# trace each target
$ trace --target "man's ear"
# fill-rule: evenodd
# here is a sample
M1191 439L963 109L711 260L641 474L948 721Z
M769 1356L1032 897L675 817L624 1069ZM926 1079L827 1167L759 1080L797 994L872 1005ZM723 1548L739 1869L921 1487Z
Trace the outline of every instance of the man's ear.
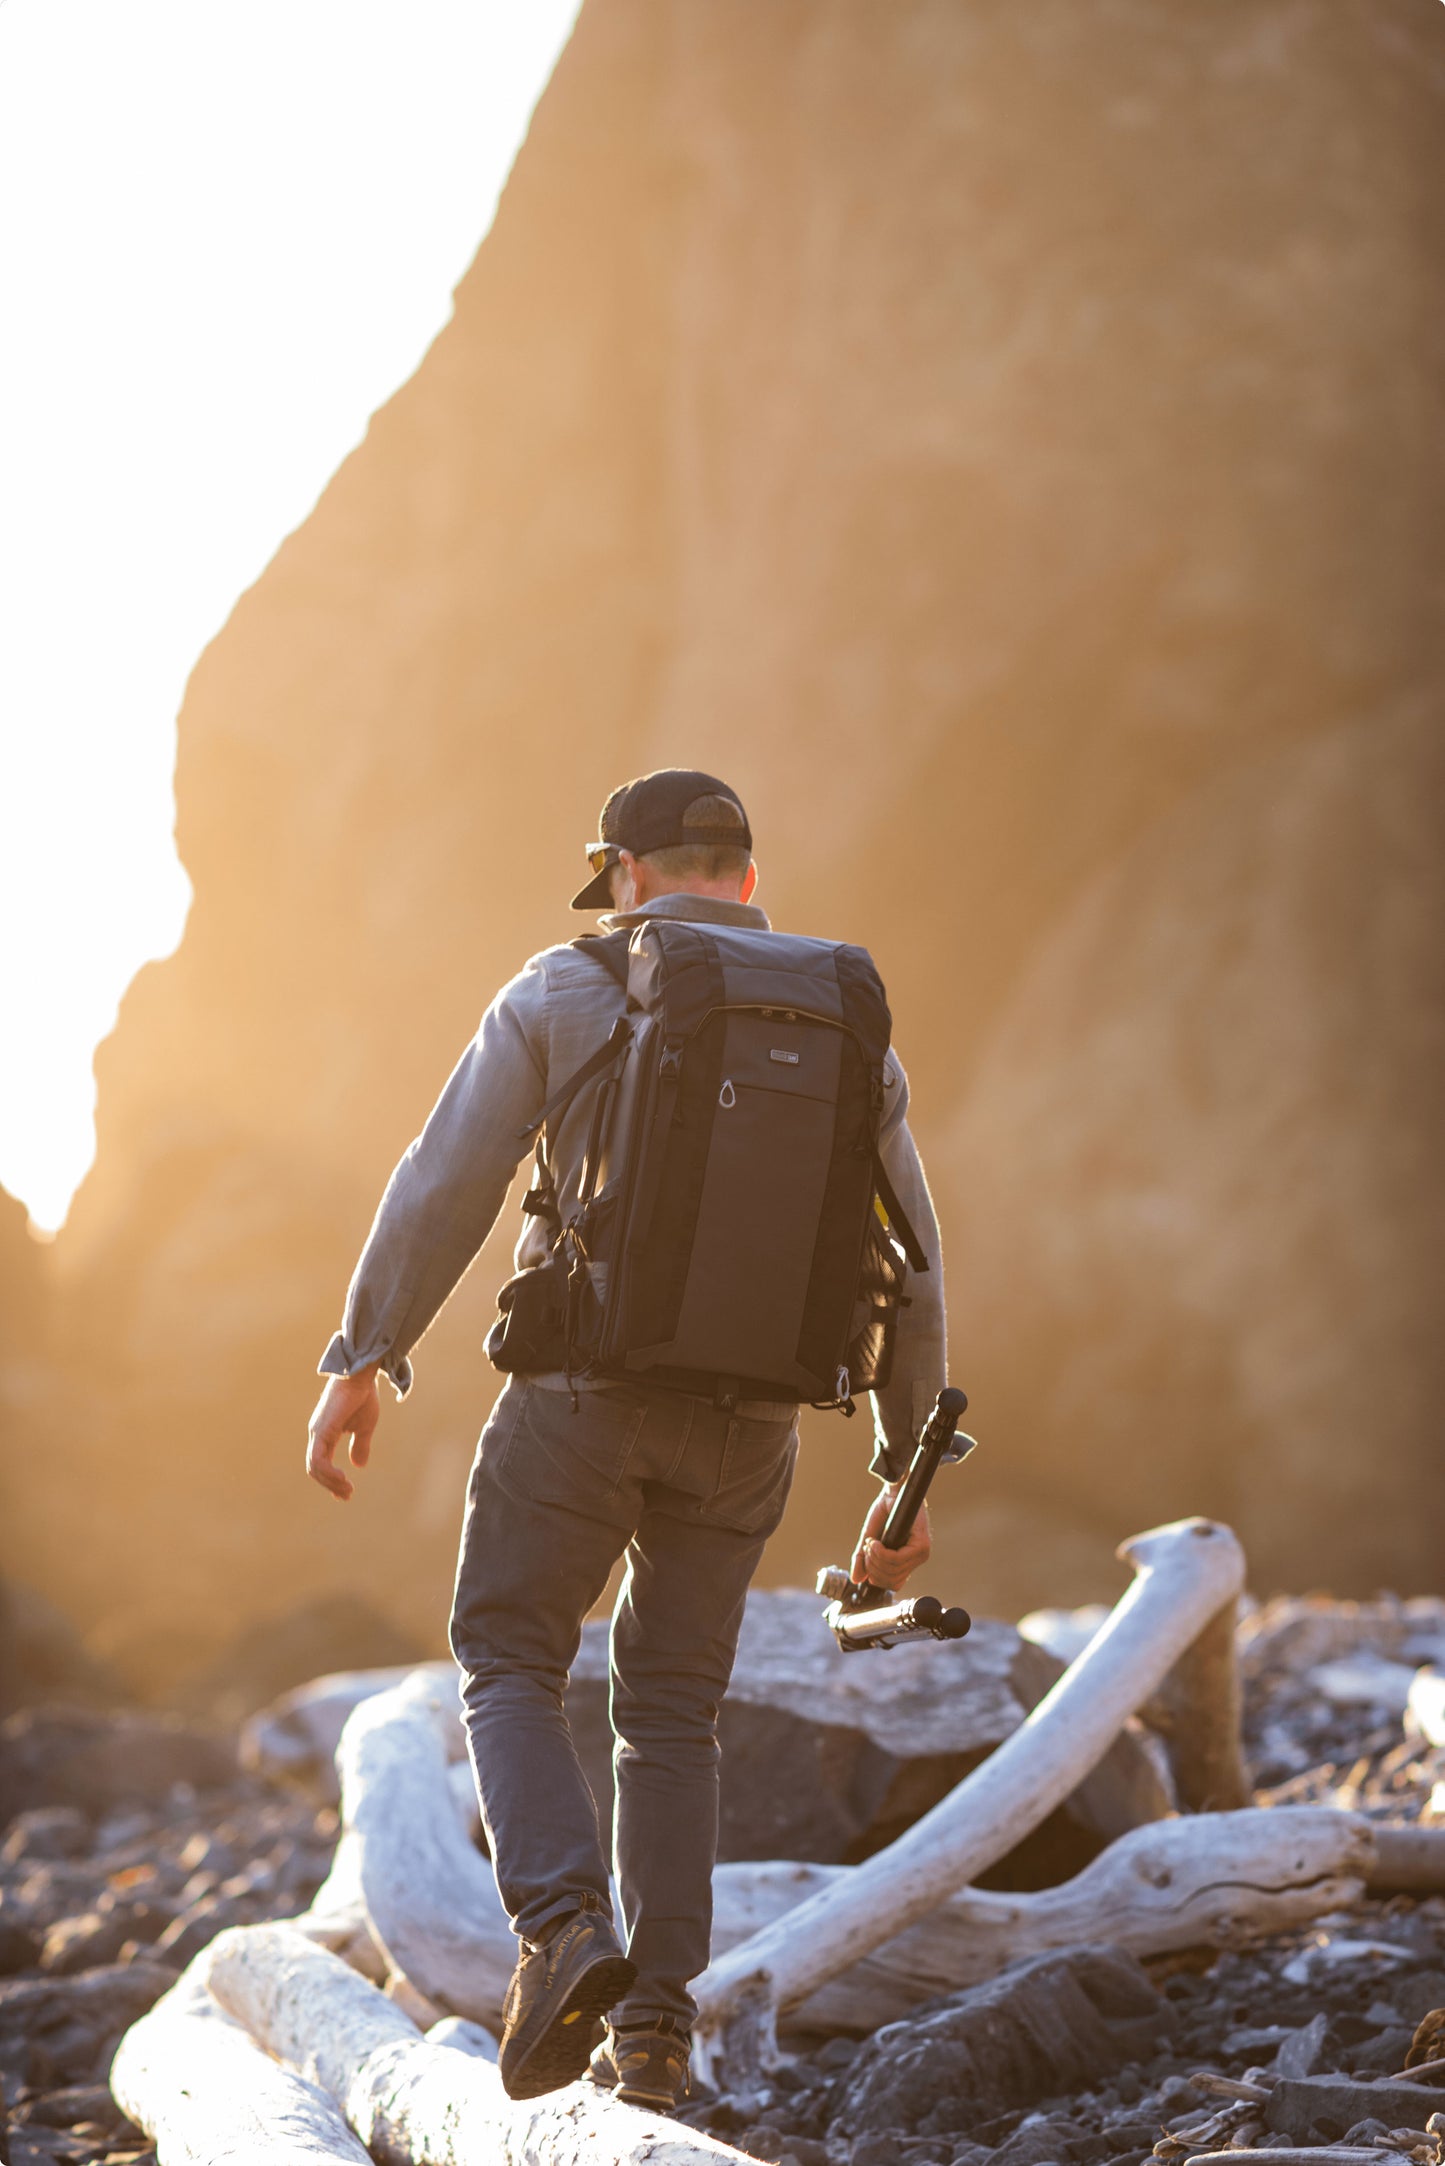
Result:
M625 911L636 906L638 899L637 858L625 850L619 853L619 859L612 873L613 904L614 910Z
M757 883L757 869L755 861L750 861L740 888L739 899L744 904L749 902L755 890Z

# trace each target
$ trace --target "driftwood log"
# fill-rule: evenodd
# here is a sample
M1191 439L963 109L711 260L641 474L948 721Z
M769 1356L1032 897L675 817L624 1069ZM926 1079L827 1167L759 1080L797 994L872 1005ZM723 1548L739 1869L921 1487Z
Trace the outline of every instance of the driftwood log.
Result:
M1020 1895L965 1888L927 1917L847 1968L789 2011L786 2026L799 2034L865 2033L904 2016L927 2000L984 1981L1020 1958L1070 1946L1105 1943L1143 1957L1194 1946L1225 1946L1296 1927L1357 1899L1367 1889L1385 1893L1402 1885L1445 1887L1445 1830L1380 1830L1364 1816L1318 1806L1284 1811L1257 1809L1165 1822L1127 1834L1075 1878L1055 1888ZM859 1869L778 1863L717 1869L714 1958L854 1877ZM1416 1839L1405 1847L1393 1841L1401 1833Z
M379 2166L473 2166L482 2159L502 2166L597 2166L597 2162L647 2161L649 2166L720 2166L743 2156L719 2140L664 2117L625 2105L585 2082L527 2103L508 2100L495 2067L475 2053L428 2041L397 2007L330 1954L284 1925L238 1928L222 1934L207 1952L206 1981L217 2002L268 2051L335 2102Z
M926 1916L989 1865L1026 1829L1037 1825L1098 1761L1131 1713L1157 1690L1182 1656L1223 1610L1232 1614L1245 1577L1243 1551L1228 1528L1195 1518L1156 1529L1127 1543L1119 1554L1135 1568L1135 1581L1084 1650L1018 1731L944 1800L886 1850L714 1962L696 1984L704 2058L718 2055L737 2081L776 2057L776 2018L806 2000L851 1965Z
M1408 1712L1413 1728L1433 1746L1445 1745L1445 1673L1432 1668L1423 1668L1414 1674L1407 1692Z
M1243 1694L1236 1648L1235 1604L1231 1601L1218 1612L1168 1671L1148 1706L1149 1721L1164 1738L1180 1807L1191 1812L1226 1812L1248 1806L1253 1794L1242 1754Z
M431 1665L354 1707L337 1752L344 1822L335 1864L301 1928L349 1960L348 1940L324 1929L329 1918L354 1937L361 1917L389 1975L400 1975L442 2010L496 2027L518 1951L489 1863L470 1837L477 1818L458 1721L454 1672L443 1680Z
M152 2137L168 2166L302 2166L368 2166L368 2155L333 2100L317 2087L278 2065L242 2024L220 2009L207 1988L210 1951L206 1950L168 1993L124 2035L109 2075L113 2094L126 2115Z
M1402 1894L1436 1894L1445 1892L1445 1824L1394 1826L1371 1823L1375 1855L1367 1880L1367 1893L1378 1896Z

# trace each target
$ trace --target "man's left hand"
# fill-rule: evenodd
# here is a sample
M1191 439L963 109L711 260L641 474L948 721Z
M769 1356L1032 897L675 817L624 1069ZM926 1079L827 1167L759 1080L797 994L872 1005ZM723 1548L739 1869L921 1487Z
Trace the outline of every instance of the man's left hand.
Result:
M866 1581L895 1592L901 1589L913 1571L928 1561L931 1551L931 1540L927 1505L921 1508L906 1545L898 1550L885 1549L879 1539L896 1492L885 1487L874 1501L865 1520L850 1566L850 1575L855 1585Z

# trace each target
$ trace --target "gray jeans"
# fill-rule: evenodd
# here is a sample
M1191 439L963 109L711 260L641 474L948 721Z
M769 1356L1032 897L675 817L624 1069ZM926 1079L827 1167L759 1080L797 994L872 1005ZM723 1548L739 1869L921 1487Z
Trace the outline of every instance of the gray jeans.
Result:
M797 1408L756 1402L730 1417L704 1399L659 1387L620 1385L570 1394L511 1377L486 1424L471 1477L451 1626L451 1645L464 1674L465 1721L483 1822L502 1900L519 1935L530 1938L589 1891L610 1902L598 1814L563 1715L563 1692L585 1618L624 1551L627 1567L611 1622L611 1700L616 1786L614 1866L622 1932L639 1977L614 2017L630 2023L665 2013L689 2021L695 2009L686 1986L707 1964L718 1815L717 1709L730 1677L748 1584L786 1503L797 1449Z

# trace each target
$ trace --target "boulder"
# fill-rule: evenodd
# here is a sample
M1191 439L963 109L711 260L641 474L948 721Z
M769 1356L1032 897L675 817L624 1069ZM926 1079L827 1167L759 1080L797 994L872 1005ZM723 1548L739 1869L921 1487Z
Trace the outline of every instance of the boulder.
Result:
M240 1758L244 1767L269 1779L288 1782L326 1802L335 1803L341 1794L334 1758L347 1718L361 1701L400 1683L409 1671L395 1666L370 1669L348 1669L311 1677L250 1716L240 1731ZM441 1683L458 1680L454 1664L425 1665Z
M175 1695L179 1704L194 1714L223 1725L236 1723L279 1695L346 1664L352 1668L409 1667L422 1660L422 1649L408 1633L366 1600L347 1592L318 1598L244 1628L219 1655L183 1682Z
M233 1782L238 1768L233 1743L167 1716L135 1713L104 1713L74 1708L49 1707L17 1711L0 1724L0 1824L40 1806L66 1805L96 1818L118 1805L162 1803L177 1783L199 1791Z
M1374 1657L1412 1670L1423 1664L1445 1660L1445 1599L1431 1595L1405 1599L1388 1595L1370 1601L1342 1600L1320 1593L1301 1596L1276 1596L1240 1620L1237 1637L1242 1674L1249 1685L1259 1686L1278 1676L1306 1677L1352 1658Z
M31 2125L60 2129L73 2129L85 2125L99 2129L114 2137L123 2134L140 2134L127 2120L105 2084L93 2084L68 2087L27 2103L23 2110L25 2121Z
M104 1966L66 1977L21 1978L0 1982L0 2071L38 2090L105 2079L110 2055L121 2034L176 1982L179 1972L167 1965L141 1960L122 1965Z
M22 1707L52 1702L97 1707L122 1705L130 1696L119 1673L88 1650L77 1627L62 1610L31 1586L0 1579L0 1716Z
M116 1900L113 1891L107 1889L94 1909L60 1920L47 1932L38 1966L50 1975L72 1974L117 1962L129 1943L153 1943L171 1925L172 1910L148 1902Z
M0 1904L0 1978L9 1977L31 1969L37 1965L42 1944L41 1938L18 1917L5 1915L4 1907Z
M1020 1724L1065 1666L1005 1623L981 1618L963 1642L906 1642L886 1651L845 1655L821 1622L819 1599L804 1591L754 1589L748 1597L734 1673L721 1710L722 1780L719 1858L856 1862L885 1845L928 1810ZM1126 1732L1066 1804L982 1879L982 1886L1037 1888L1070 1877L1120 1833L1169 1811L1171 1800L1153 1759L1133 1732ZM604 1816L612 1810L611 1736L607 1708L607 1624L587 1624L566 1701L579 1754Z
M92 1840L91 1825L86 1815L72 1805L36 1806L15 1815L0 1848L0 1867L81 1857L90 1848Z
M1171 2011L1135 1960L1108 1948L1087 1948L1030 1959L937 2005L932 2012L883 2028L862 2047L848 2073L834 2122L834 2132L857 2137L870 2132L965 2133L993 2116L1086 2086L1131 2062L1148 2058L1166 2041L1172 2025Z

